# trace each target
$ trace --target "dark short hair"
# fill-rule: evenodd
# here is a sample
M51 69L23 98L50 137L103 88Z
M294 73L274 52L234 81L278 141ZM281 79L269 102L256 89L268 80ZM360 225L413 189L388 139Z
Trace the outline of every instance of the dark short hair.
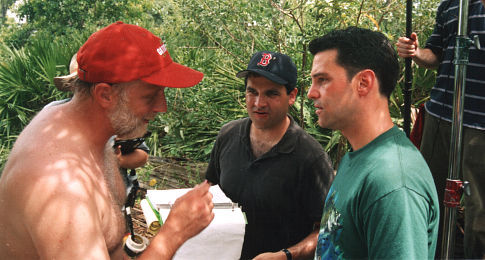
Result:
M247 87L248 78L252 76L255 77L264 77L264 76L259 74L255 72L248 72L244 79L245 87L246 89ZM284 85L286 89L287 94L290 94L296 87L295 85L288 83L290 84Z
M355 27L350 27L340 30L335 30L325 35L312 40L309 45L310 52L314 55L320 52L333 49L337 50L337 58L336 62L346 70L349 80L358 72L365 69L370 69L374 71L380 85L379 89L381 94L389 98L396 85L399 75L400 69L397 54L392 45L384 34L372 30Z

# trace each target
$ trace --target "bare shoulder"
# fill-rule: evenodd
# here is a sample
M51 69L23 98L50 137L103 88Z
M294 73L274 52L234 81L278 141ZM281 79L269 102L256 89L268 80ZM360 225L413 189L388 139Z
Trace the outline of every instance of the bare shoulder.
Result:
M96 239L102 238L100 233L99 210L93 197L96 197L97 185L96 178L99 167L91 157L82 152L83 144L70 137L76 137L76 131L63 126L55 118L47 120L42 111L26 128L19 137L13 149L0 179L0 206L8 211L0 214L0 227L11 240L18 242L12 250L18 252L14 256L20 253L26 254L24 258L46 258L65 256L81 256L86 248L72 246L80 243L80 239L92 237ZM105 243L100 242L93 245L93 255L99 256L107 254ZM8 250L0 247L0 253ZM6 239L0 235L0 241ZM82 230L77 228L83 226Z
M96 185L100 170L99 162L102 160L89 152L85 140L76 128L71 126L62 118L57 118L56 114L50 113L44 109L32 121L19 136L11 153L4 172L8 181L9 192L21 191L19 198L28 205L29 209L34 211L38 207L41 200L48 201L49 205L60 206L55 203L69 203L89 198Z
M27 174L11 174L7 181L1 183L0 194L0 205L3 209L0 215L0 253L8 258L19 259L54 258L62 253L79 256L86 253L72 246L82 244L82 238L89 238L93 236L102 238L98 211L94 201L89 200L87 194L91 185L74 176L63 176L70 179L70 183L60 178L54 178L54 174L47 174L42 178L37 172L30 180ZM101 242L95 245L99 247L97 253L106 254L105 244ZM66 250L70 246L72 250ZM94 257L91 259L103 259Z
M83 258L89 255L91 259L102 259L107 258L107 249L103 237L100 213L94 194L98 190L92 180L78 173L79 169L74 169L70 171L58 170L47 167L41 167L33 172L31 167L21 168L17 171L9 173L5 194L9 201L5 206L8 210L4 220L8 226L4 232L13 242L18 252L29 253L26 258L49 258L72 259ZM17 257L18 253L11 255Z
M31 217L32 223L37 222L38 217L49 212L49 208L55 208L60 211L68 211L73 203L79 203L88 198L96 183L94 177L96 166L89 164L85 154L82 154L82 144L70 144L46 132L42 133L41 129L45 129L45 125L36 123L35 119L21 134L11 152L0 182L0 196L5 196L10 199L6 202L11 214L19 213L28 224ZM62 131L59 129L53 127L53 131Z

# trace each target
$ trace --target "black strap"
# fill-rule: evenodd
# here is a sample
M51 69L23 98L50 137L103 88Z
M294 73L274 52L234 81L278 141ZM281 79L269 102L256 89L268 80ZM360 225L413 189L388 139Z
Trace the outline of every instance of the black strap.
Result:
M127 199L123 208L124 210L126 222L128 225L130 233L134 236L133 222L131 214L131 208L133 208L135 203L136 196L139 189L139 184L136 177L133 180L133 186L130 191L127 197ZM136 176L136 170L132 169L130 174ZM129 178L127 179L131 181Z
M283 249L280 251L282 251L286 254L287 260L292 260L292 256L291 252L287 249Z

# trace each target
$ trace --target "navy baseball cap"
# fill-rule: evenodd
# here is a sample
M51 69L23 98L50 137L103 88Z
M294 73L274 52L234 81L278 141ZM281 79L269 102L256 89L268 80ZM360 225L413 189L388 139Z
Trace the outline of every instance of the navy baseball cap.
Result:
M274 82L285 86L290 91L296 87L297 77L297 70L295 65L291 58L287 55L276 52L265 51L261 51L254 54L251 59L246 70L241 71L236 74L236 77L241 78L246 78L249 72L253 72L258 74Z

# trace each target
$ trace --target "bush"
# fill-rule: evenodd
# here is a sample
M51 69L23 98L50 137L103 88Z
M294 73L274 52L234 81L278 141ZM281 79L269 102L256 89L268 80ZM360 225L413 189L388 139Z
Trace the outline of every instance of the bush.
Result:
M292 57L298 68L298 86L300 95L291 113L298 122L324 146L336 164L349 146L340 133L322 129L316 123L316 117L311 103L305 95L311 83L310 76L311 58L306 48L310 40L333 29L355 25L382 31L394 42L405 30L405 3L401 1L339 1L335 0L306 2L296 0L278 1L185 0L177 1L142 1L124 0L121 5L116 1L104 1L94 4L87 0L81 1L86 8L71 10L58 8L72 0L37 0L28 2L22 12L32 21L30 26L21 27L26 31L12 30L8 41L14 45L4 44L0 47L0 96L1 140L7 152L15 138L28 121L46 104L67 95L55 89L51 81L54 76L67 74L69 60L90 33L118 19L143 26L162 38L175 61L204 72L205 77L201 84L192 88L167 90L169 112L161 115L150 125L153 135L148 140L152 155L180 157L207 161L215 138L221 126L228 121L246 116L243 81L235 77L235 73L245 67L252 53L261 50L273 50L285 53ZM414 3L414 28L423 28L418 30L422 43L431 32L438 0ZM414 68L414 90L412 99L413 105L424 102L434 81L435 72ZM400 80L391 100L391 116L398 125L402 124L403 97L401 89L404 81ZM112 16L103 16L99 19L94 15L101 10L109 11ZM59 19L44 19L50 13ZM43 8L53 8L46 12L39 12ZM67 28L62 21L69 21Z

